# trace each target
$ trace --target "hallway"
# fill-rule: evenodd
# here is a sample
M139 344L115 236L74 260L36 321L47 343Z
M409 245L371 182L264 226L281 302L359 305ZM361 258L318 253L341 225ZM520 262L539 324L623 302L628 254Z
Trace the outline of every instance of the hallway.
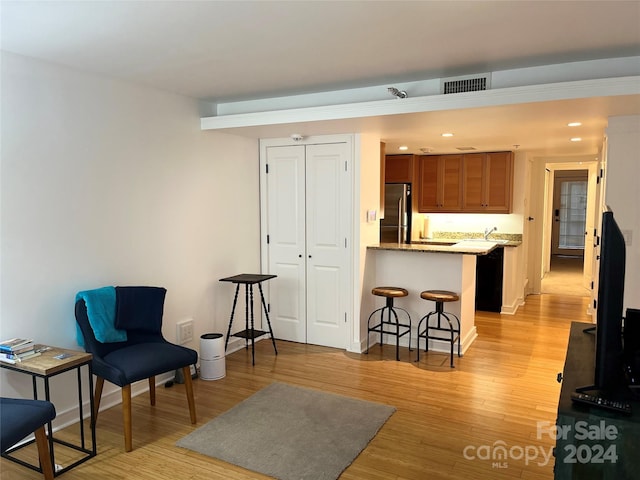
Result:
M541 293L587 297L590 295L590 290L583 286L583 258L554 255L551 259L551 266L550 271L546 273L542 280L541 287Z

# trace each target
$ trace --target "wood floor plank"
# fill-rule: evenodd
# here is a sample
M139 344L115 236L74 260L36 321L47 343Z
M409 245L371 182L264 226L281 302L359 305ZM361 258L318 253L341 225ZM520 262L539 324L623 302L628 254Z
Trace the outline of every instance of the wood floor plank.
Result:
M529 296L516 315L476 312L478 338L462 358L455 358L456 368L449 369L447 355L431 351L415 363L415 350L401 349L401 362L395 361L395 346L374 347L367 356L330 348L279 341L277 358L269 341L256 343L256 366L251 366L251 351L241 350L226 356L226 378L215 381L194 380L194 393L199 423L191 424L183 385L157 389L157 406L150 406L148 393L133 398L133 451L125 454L122 430L122 408L117 406L101 412L97 424L98 456L63 475L65 480L112 479L167 480L193 479L260 480L268 477L174 446L176 441L273 382L284 382L394 406L396 411L368 446L342 474L342 480L501 479L552 479L553 460L545 465L522 459L508 459L502 466L469 454L502 442L509 447L552 448L553 440L538 437L536 428L539 421L554 423L560 386L556 381L557 372L562 371L571 321L591 321L587 314L588 297ZM0 466L2 480L29 480L42 478L38 474L2 458ZM77 426L58 433L63 436L77 433Z

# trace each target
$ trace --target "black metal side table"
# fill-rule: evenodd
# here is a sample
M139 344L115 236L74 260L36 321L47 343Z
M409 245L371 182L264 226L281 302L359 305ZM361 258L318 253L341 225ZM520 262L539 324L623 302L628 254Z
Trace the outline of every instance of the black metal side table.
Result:
M245 338L245 348L248 348L248 340L251 339L252 357L252 365L255 365L255 350L254 339L268 333L270 334L276 356L277 350L275 340L270 321L267 307L265 302L261 282L277 277L276 275L251 274L241 274L230 277L219 279L223 282L228 282L236 284L236 289L225 342L225 352L231 333L232 325L240 287L243 283L245 286L245 329L232 335L238 337ZM253 294L253 285L258 284L261 300L269 331L255 330L254 325ZM251 323L249 327L249 317Z

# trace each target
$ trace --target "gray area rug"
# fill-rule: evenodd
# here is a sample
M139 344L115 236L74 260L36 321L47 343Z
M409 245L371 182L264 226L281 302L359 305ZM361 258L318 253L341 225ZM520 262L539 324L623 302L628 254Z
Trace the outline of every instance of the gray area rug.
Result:
M336 480L365 447L395 410L389 406L280 383L273 383L178 441L176 445L282 480Z

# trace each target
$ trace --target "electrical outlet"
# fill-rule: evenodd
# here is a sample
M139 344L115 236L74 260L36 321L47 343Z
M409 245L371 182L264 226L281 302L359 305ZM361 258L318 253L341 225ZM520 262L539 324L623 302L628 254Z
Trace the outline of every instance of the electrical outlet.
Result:
M188 319L181 322L178 322L176 326L177 328L177 342L182 345L187 343L193 340L194 332L193 323L193 319Z

